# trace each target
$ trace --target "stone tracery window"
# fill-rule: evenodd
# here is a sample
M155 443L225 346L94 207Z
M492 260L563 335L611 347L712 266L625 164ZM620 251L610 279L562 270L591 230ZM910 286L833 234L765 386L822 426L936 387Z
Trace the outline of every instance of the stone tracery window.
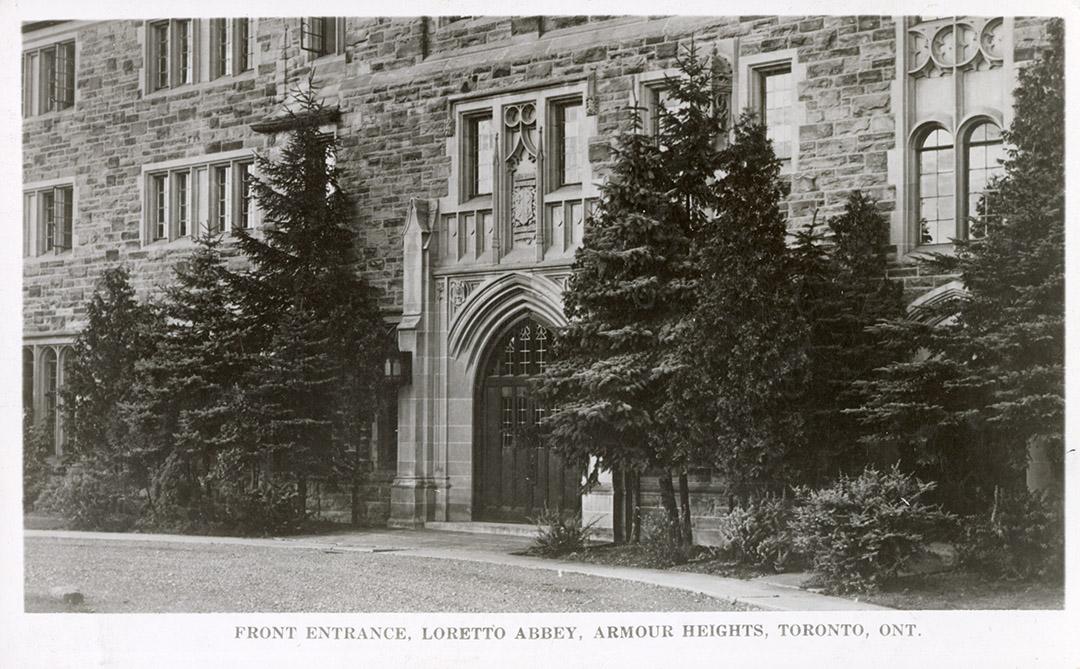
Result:
M1004 153L1000 129L1009 121L1009 108L1001 91L1010 89L1015 73L1011 58L1013 22L1008 17L951 16L922 16L905 19L897 24L897 40L906 40L906 48L897 54L906 72L898 108L903 109L908 147L904 155L904 230L901 238L906 251L924 244L945 244L954 239L966 239L980 236L991 212L979 212L985 187L1003 170L999 162Z
M550 362L550 347L553 335L549 328L530 320L508 333L496 350L500 352L500 357L490 373L501 376L530 376L542 373Z

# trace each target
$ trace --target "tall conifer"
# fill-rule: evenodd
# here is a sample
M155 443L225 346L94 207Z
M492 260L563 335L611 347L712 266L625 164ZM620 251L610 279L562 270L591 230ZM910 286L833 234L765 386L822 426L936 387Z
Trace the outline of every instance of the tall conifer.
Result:
M249 271L230 275L247 319L248 347L257 354L243 381L249 447L273 453L278 470L297 481L303 506L308 479L346 468L356 481L358 461L346 454L360 448L362 426L369 424L375 411L388 339L372 288L359 276L351 202L338 183L337 138L319 129L323 107L312 88L297 91L291 131L276 157L258 156L252 190L263 216L262 235L241 234L238 247L251 263Z
M938 480L957 508L991 500L995 486L1022 487L1029 452L1044 452L1060 461L1063 442L1064 392L1064 60L1062 23L1054 20L1049 25L1050 43L1036 62L1021 71L1014 99L1014 121L1004 134L1007 150L1003 177L990 185L972 224L973 239L957 242L956 256L932 258L938 269L958 272L968 293L926 311L940 323L936 327L893 321L884 328L895 347L913 350L913 357L886 367L876 378L862 385L865 400L857 415L872 429L871 443L893 445L927 476Z

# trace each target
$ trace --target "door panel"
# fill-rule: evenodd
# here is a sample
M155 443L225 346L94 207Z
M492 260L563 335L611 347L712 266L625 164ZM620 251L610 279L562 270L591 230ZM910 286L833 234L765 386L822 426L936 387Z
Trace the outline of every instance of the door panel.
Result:
M546 446L527 443L518 436L521 430L534 428L545 412L530 392L530 380L548 361L543 357L550 353L546 347L550 335L546 328L530 321L516 328L499 342L480 382L477 417L478 430L474 452L475 463L474 506L476 519L500 522L528 522L545 508L576 511L580 509L579 472L567 470L559 457Z

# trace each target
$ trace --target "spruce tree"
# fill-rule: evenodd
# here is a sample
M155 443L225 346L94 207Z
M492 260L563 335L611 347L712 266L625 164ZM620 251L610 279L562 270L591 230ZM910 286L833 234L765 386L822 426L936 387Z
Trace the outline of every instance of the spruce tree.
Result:
M65 386L62 392L68 452L77 455L109 454L123 452L128 431L121 409L122 403L128 398L136 363L152 353L161 320L150 306L138 300L126 267L114 266L104 270L86 307L86 325L73 342L73 351L65 370Z
M191 520L213 520L212 491L209 474L218 453L234 441L231 425L233 388L250 362L243 347L245 335L237 305L226 280L220 237L197 239L198 249L186 260L174 266L174 281L166 290L159 307L166 324L157 341L153 355L137 363L131 398L125 407L126 419L132 428L131 441L155 467L152 501L158 514L188 513Z
M619 137L611 174L601 187L602 197L576 256L563 304L570 324L559 335L556 360L538 380L537 392L554 409L544 426L553 446L570 462L583 463L595 456L596 470L637 471L659 466L656 415L662 403L673 366L667 345L671 320L679 315L688 298L685 279L689 241L683 230L667 223L671 206L663 177L662 158L654 140L641 133L638 111L633 109L628 113L631 129Z
M558 340L559 357L539 380L538 391L556 410L544 423L553 444L575 463L595 456L597 469L611 469L615 474L653 472L658 473L663 502L675 540L690 543L688 507L680 523L671 476L678 472L685 491L688 456L679 434L667 387L680 365L672 347L676 328L692 305L696 268L689 262L693 232L704 223L710 190L706 185L716 168L716 149L719 127L710 98L712 72L692 45L679 58L681 77L668 79L666 91L674 103L672 110L661 109L659 137L642 135L639 108L628 109L628 130L618 137L612 171L601 189L602 198L576 257L564 304L570 323ZM624 489L633 496L633 474Z
M796 315L793 282L789 279L785 224L779 206L783 193L777 161L763 126L747 115L735 127L733 143L720 152L720 176L715 185L714 211L698 239L695 260L700 270L694 307L681 329L679 348L684 372L672 387L674 403L688 411L687 432L696 447L695 458L715 465L739 492L781 480L785 453L796 440L800 424L793 404L801 389L805 363L805 323Z
M942 483L951 503L958 508L992 499L995 486L1022 488L1029 449L1042 448L1060 457L1063 444L1064 390L1064 58L1062 22L1050 22L1050 43L1036 62L1021 71L1014 99L1014 121L1004 135L1007 153L1003 177L991 184L978 209L981 219L973 223L974 238L957 242L956 256L932 259L939 268L958 272L968 294L935 308L943 322L937 328L892 321L884 329L897 349L919 350L916 356L888 366L875 378L861 386L865 399L858 415L872 431L872 443L897 445L912 464Z
M804 422L800 446L787 459L803 482L820 483L842 472L857 473L867 463L858 440L862 430L849 411L860 404L853 385L859 380L869 378L874 370L894 360L895 354L883 344L881 332L872 328L883 320L900 318L905 314L901 285L886 278L887 223L872 200L859 191L850 193L843 213L828 220L829 235L821 234L815 220L809 227L796 232L791 251L791 273L795 280L798 312L808 325L807 384L799 404Z
M292 129L277 158L258 156L252 190L264 217L262 235L241 234L237 245L251 266L246 272L230 274L229 281L237 293L245 319L246 345L255 357L243 380L247 423L240 428L248 451L274 454L278 473L297 482L300 507L304 508L307 482L311 477L335 473L335 466L345 467L356 481L358 463L345 452L359 454L362 425L369 424L376 408L383 362L388 352L386 329L371 287L359 276L350 200L338 184L337 137L320 131L318 125L322 106L312 88L295 92L297 108L292 115Z

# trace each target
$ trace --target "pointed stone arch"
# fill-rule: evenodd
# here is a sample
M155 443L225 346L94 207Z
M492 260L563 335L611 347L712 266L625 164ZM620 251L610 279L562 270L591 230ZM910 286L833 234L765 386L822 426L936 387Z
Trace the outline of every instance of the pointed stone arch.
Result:
M503 334L512 324L529 316L539 319L554 327L560 327L566 324L560 286L553 281L540 275L514 272L495 278L473 290L459 312L448 334L448 352L451 357L464 360L470 369L474 369L491 342Z

